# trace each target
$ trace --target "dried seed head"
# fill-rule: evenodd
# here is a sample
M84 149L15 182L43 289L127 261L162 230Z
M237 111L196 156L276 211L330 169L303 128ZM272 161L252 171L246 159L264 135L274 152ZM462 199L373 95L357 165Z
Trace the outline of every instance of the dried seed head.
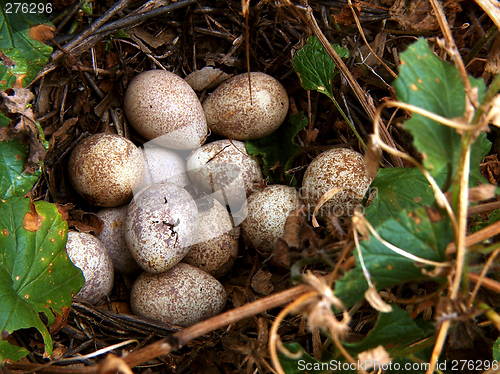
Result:
M384 302L382 298L373 285L370 285L366 292L365 293L365 297L366 299L373 308L383 313L388 313L392 312L392 307L388 304Z
M388 353L382 345L379 345L378 347L362 352L358 356L358 360L365 363L369 362L373 364L369 366L365 366L365 369L368 370L376 364L381 366L384 365L389 364L392 360Z
M317 277L310 272L308 272L303 276L303 280L319 293L319 300L308 307L308 328L312 331L318 328L327 328L331 334L341 337L345 335L349 329L349 323L351 319L341 300L334 295L332 290L327 284L325 279ZM343 309L343 319L338 321L332 310L332 306L338 309Z

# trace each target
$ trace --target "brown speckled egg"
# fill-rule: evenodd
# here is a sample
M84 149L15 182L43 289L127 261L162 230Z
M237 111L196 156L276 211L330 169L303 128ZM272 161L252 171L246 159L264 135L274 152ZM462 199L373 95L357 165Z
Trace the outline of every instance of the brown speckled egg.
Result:
M295 209L304 205L299 193L297 190L291 187L282 185L272 185L259 192L254 193L248 198L247 203L248 214L245 220L242 224L243 238L251 243L256 248L261 251L268 252L272 250L277 239L283 235L284 231L285 222L290 212Z
M372 180L366 175L364 158L360 153L346 148L337 148L322 153L313 160L306 170L303 180L302 187L302 196L311 211L313 211L321 196L333 188L346 188L334 196L322 207L318 214L319 219L332 214L339 216L351 216L354 212L356 206L360 204Z
M92 204L105 207L114 207L129 202L133 195L133 189L140 185L144 176L145 166L141 151L129 140L121 136L112 134L97 134L88 137L79 143L72 152L68 164L68 171L71 182L77 192Z
M186 160L176 151L162 147L156 146L153 144L140 149L143 153L146 166L146 171L143 186L156 183L167 182L173 183L183 187L191 183L190 182L186 170Z
M247 73L240 74L226 81L217 88L203 103L208 125L213 133L232 139L243 140L253 140L262 138L274 132L283 122L288 112L289 102L287 93L283 86L274 78L266 74L258 72L251 72L251 90L252 100L250 100L249 82Z
M152 273L161 273L176 265L187 253L191 244L195 241L198 230L198 211L195 201L187 191L181 187L171 183L166 182L151 185L136 195L129 205L125 227L125 237L129 248L137 263L145 270Z
M97 212L97 216L104 222L103 230L96 236L101 241L108 251L112 260L115 272L121 274L128 274L139 273L143 270L137 263L130 252L125 239L125 221L126 221L128 205L124 205L119 207L107 208L102 209Z
M227 210L223 207L221 203L214 199L212 208L200 213L199 220L199 229L196 244L192 245L188 252L182 261L199 268L212 275L221 276L230 269L238 254L238 229L233 230L233 226Z
M134 284L131 291L131 308L134 314L162 322L185 327L219 314L225 306L226 298L226 293L223 286L213 277L199 269L185 263L181 263L166 272L159 274L151 274L146 272L140 275Z
M114 277L114 271L112 261L107 250L99 239L90 234L78 232L70 231L67 238L66 249L69 257L75 266L81 269L85 278L85 284L76 296L90 303L95 304L102 298L110 294L113 287Z
M181 78L175 74L161 70L150 70L140 74L131 81L127 89L124 100L124 108L128 119L137 132L147 139L152 140L163 146L174 149L193 149L201 145L207 134L207 124L202 106L194 90Z
M255 159L248 155L243 142L232 140L220 140L206 144L194 151L187 160L187 167L189 177L194 184L206 191L213 192L219 191L224 188L225 190L225 197L218 193L215 197L224 203L224 198L231 202L242 204L245 200L255 189L254 185L264 179L259 165Z

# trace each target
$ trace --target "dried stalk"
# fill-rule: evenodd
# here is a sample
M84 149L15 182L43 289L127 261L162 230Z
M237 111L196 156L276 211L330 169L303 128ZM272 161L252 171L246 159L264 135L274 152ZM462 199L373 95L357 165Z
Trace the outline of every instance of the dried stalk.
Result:
M456 177L453 183L455 187L453 191L452 202L453 207L457 211L458 225L458 232L455 232L455 239L457 247L456 264L453 280L449 292L449 296L451 300L455 300L458 296L462 279L462 273L464 268L466 249L465 244L466 240L467 220L467 214L469 202L468 197L468 187L470 163L470 155L473 132L469 131L464 133ZM470 105L475 101L471 99L472 93L465 67L457 48L441 5L437 0L429 0L432 6L441 29L445 38L447 52L450 53L464 85L465 93L465 109L464 118L469 122L475 109ZM450 325L450 321L446 320L440 327L437 340L433 350L429 368L426 373L429 374L433 373L440 355L442 351Z
M465 244L464 242L465 248L481 242L496 235L500 233L500 221L498 221L470 235L465 238ZM456 244L453 242L448 245L446 249L446 254L448 255L456 252Z
M121 10L127 6L132 0L121 0L109 9L88 28L83 31L77 36L69 42L63 46L65 50L71 53L71 49L81 44L85 38L94 34L96 30L102 26L111 18ZM61 57L64 53L63 51L59 50L52 54L52 61L54 61Z
M370 45L367 40L362 27L351 0L348 0L348 4L353 14L353 17L355 21L356 25L365 44L371 53L394 78L397 78L397 74L375 53Z
M228 325L253 316L257 314L290 302L311 289L308 285L302 284L242 306L206 320L192 326L179 331L169 338L158 341L136 351L130 353L122 358L127 365L132 368L160 356L165 355L184 346L192 340ZM101 364L83 367L68 367L51 366L27 363L12 363L6 362L5 367L10 370L19 370L25 372L34 372L58 374L96 374L101 372Z
M498 6L498 1L492 0L475 0L477 4L481 7L494 23L496 27L500 30L500 10Z
M345 78L366 112L372 121L375 121L375 115L376 109L373 104L368 100L367 95L362 89L358 83L354 78L345 64L333 48L319 27L314 17L313 12L311 7L307 5L305 9L306 11L306 18L310 27L314 34L320 41L323 47L339 69L344 78ZM382 130L382 138L388 145L389 143L394 149L396 146L386 127L380 119L380 126ZM402 161L398 156L390 155L392 161L395 166L400 167L404 166Z
M479 278L476 282L476 284L469 298L468 307L471 308L474 300L486 276L486 274L491 265L500 252L500 248L497 248L489 257L485 265L484 266Z

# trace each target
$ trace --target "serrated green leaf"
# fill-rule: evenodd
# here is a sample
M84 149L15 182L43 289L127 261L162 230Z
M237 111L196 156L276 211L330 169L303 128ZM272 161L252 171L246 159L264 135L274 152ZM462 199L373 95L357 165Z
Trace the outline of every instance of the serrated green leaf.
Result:
M302 148L293 141L300 131L307 126L308 122L302 111L297 114L288 116L284 123L274 132L265 138L253 141L246 141L245 145L248 153L255 157L261 157L263 164L263 170L265 177L268 177L272 183L287 183L291 182L294 187L297 183L293 176L284 172L290 169L294 158Z
M367 350L375 348L381 344L385 349L389 351L395 348L401 348L433 334L434 330L431 326L427 325L423 326L418 325L410 316L408 313L396 305L392 305L393 311L390 313L379 313L377 322L375 326L361 342L355 343L344 343L344 345L349 352L355 355Z
M278 351L278 356L283 369L287 374L293 374L314 373L318 374L323 373L330 370L329 362L322 362L314 358L305 352L303 348L297 343L289 343L284 346L293 354L298 356L299 351L301 354L297 359L286 356Z
M63 306L70 306L73 295L77 293L85 282L82 272L71 263L65 250L68 229L67 224L57 210L55 205L42 201L31 203L29 198L12 197L0 201L0 298L2 302L0 308L0 330L10 333L15 330L34 327L38 329L44 341L47 354L52 352L52 342L48 331L38 314L44 312L50 326L54 320L53 311L60 313Z
M17 79L24 87L32 81L47 62L52 52L52 47L48 46L37 40L33 39L28 35L30 27L45 24L50 25L43 13L32 13L10 8L11 12L7 13L6 3L11 3L15 8L15 3L0 0L0 49L4 56L0 60L0 89L5 89L13 86ZM45 4L45 1L37 0L31 2L35 4Z
M464 87L456 67L439 59L429 47L427 41L421 38L401 54L401 63L398 77L393 84L398 100L407 103L414 105L449 119L460 117L464 116L465 106L465 96ZM456 130L414 113L411 118L405 122L404 127L414 136L414 144L424 157L424 166L430 171L432 175L436 175L444 169L452 177L457 167L462 137ZM484 134L473 145L471 151L471 174L477 178L481 178L478 168L480 161L489 147L489 142ZM470 77L471 86L478 89L479 102L484 96L486 87L482 79L477 79Z
M374 227L378 234L386 241L418 257L439 262L445 261L445 250L447 246L453 239L453 232L448 217L440 215L437 211L432 211L430 217L426 208L421 207L412 212L404 210L395 218L391 218ZM415 266L414 261L392 251L370 234L369 240L363 240L360 245L365 264L377 289L383 289L403 282L423 279L422 268ZM343 278L336 282L335 295L341 299L348 308L364 298L364 293L368 287L359 264L359 259L355 251L356 267L348 272Z
M330 99L334 100L332 84L334 76L339 72L335 72L335 64L324 49L319 40L315 35L308 38L307 44L302 47L296 54L292 62L295 71L300 79L302 87L307 90L316 90L327 95ZM337 45L331 45L340 57L349 57L348 50Z
M13 361L17 361L29 354L28 350L22 347L19 347L12 345L6 341L0 341L0 368L2 365L3 360L8 358Z
M395 168L379 169L376 177L370 186L371 191L376 190L377 194L370 205L365 210L365 216L372 225L377 226L388 219L397 217L402 210L412 211L423 206L431 206L435 200L433 191L424 175L418 168ZM446 173L440 173L435 179L439 186L442 186L446 178Z

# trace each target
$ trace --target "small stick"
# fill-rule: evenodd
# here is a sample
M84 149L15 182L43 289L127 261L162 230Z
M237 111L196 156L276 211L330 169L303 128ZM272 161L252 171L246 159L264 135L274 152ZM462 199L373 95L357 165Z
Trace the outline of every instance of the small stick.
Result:
M475 1L485 12L490 18L498 29L500 29L500 9L499 11L497 2L490 0L475 0Z
M372 54L386 69L394 78L397 78L397 75L375 52L370 45L367 40L361 25L359 19L353 6L351 0L347 0L350 8L353 14L353 16L359 32L366 45Z
M172 3L168 5L146 12L118 20L101 27L96 30L95 33L102 33L116 30L121 29L132 26L144 21L149 18L155 17L171 11L177 10L188 6L193 4L197 2L197 0L184 0L178 2Z
M487 261L481 273L479 278L476 282L476 284L469 298L468 307L472 308L473 303L476 296L481 286L492 263L498 255L500 252L500 248L497 248L490 256Z
M271 295L216 316L192 326L186 328L175 333L169 338L158 341L136 351L130 353L123 357L124 362L131 368L146 362L157 357L167 354L185 345L194 339L223 327L263 312L290 302L311 289L308 285L302 284L272 295ZM56 366L54 365L47 367L37 364L16 362L12 363L6 361L5 368L12 370L20 370L24 372L35 372L57 374L95 374L100 373L101 368L100 364L90 366L80 367Z
M64 49L70 53L71 49L80 44L86 38L91 35L99 28L107 22L107 21L131 2L131 0L122 0L118 2L98 19L88 28L83 31L71 41L64 45ZM63 51L59 50L52 54L52 61L54 61L61 57L64 53Z

